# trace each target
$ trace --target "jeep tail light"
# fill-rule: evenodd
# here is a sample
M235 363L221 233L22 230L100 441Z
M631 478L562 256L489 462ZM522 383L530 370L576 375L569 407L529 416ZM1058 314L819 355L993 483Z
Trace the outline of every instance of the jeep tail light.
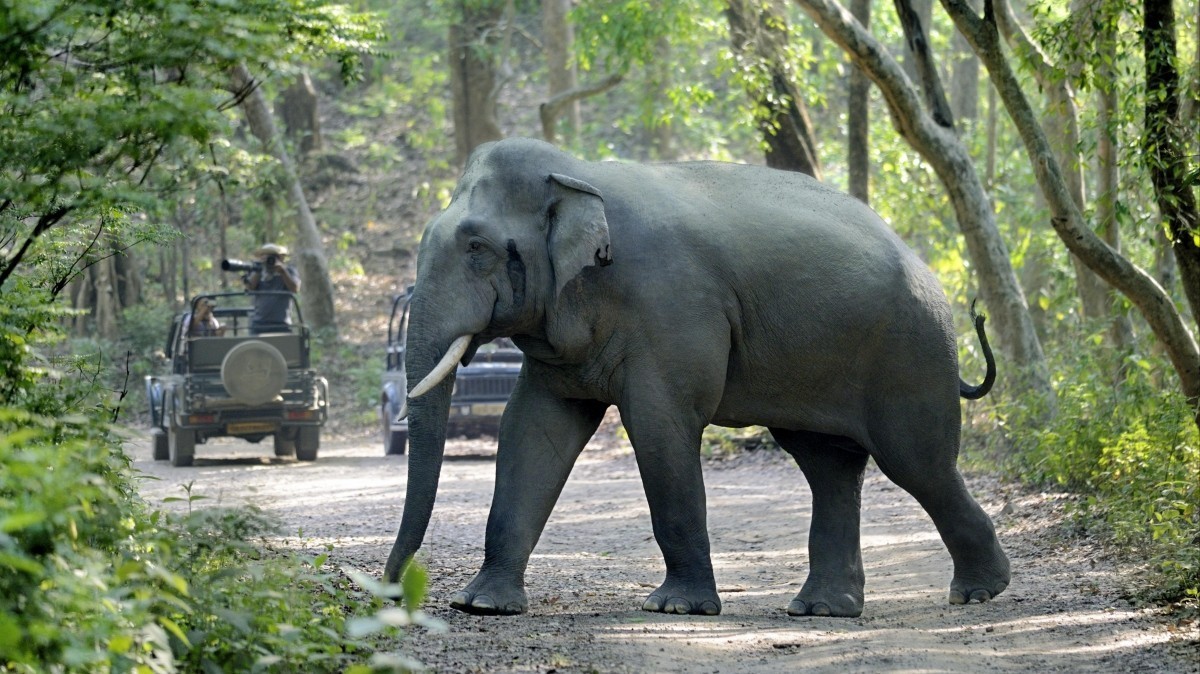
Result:
M188 422L193 425L202 424L210 424L215 423L217 418L215 414L193 414L188 416Z
M316 418L316 410L288 410L285 417L289 420L308 420Z

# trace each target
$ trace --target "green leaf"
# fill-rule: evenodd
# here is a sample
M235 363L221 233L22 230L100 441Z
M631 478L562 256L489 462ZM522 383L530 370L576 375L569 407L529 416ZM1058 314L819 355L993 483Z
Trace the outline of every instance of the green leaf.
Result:
M0 520L0 531L10 533L31 527L46 521L46 513L26 511L11 514Z

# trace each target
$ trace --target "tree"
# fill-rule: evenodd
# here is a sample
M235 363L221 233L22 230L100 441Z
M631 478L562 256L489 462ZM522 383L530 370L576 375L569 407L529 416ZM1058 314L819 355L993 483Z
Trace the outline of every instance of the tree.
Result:
M449 28L448 39L457 163L462 165L477 145L504 137L497 119L498 96L504 82L498 70L497 51L502 35L501 21L507 4L501 0L461 0L454 5L455 16Z
M21 268L36 283L60 291L86 267L139 241L170 241L172 231L155 217L171 175L199 161L210 142L228 131L227 121L220 111L229 69L239 58L280 69L306 55L334 54L349 73L375 33L368 20L315 0L295 0L288 3L260 0L231 3L77 3L61 0L6 3L0 10L0 113L6 121L0 127L0 288Z
M765 146L765 162L769 167L802 172L821 180L821 168L811 121L804 100L794 82L796 77L786 57L786 47L789 41L789 30L783 13L774 3L755 0L728 0L726 11L733 51L740 64L739 72L748 73L742 77L744 86L755 104L756 117Z
M252 133L278 162L282 170L288 200L295 211L298 242L296 257L303 288L300 299L305 321L315 328L337 333L333 301L333 288L319 231L305 195L294 164L279 136L269 107L259 85L244 65L238 64L231 69L230 75L234 94L240 101Z
M1200 400L1200 349L1170 297L1152 276L1116 251L1092 231L1072 198L1048 140L1002 50L995 9L992 0L986 1L982 18L962 0L941 0L943 5L986 67L995 86L1021 136L1034 168L1038 183L1052 211L1051 224L1067 248L1094 272L1125 295L1137 308L1161 342L1179 377L1182 391L1194 408ZM1174 38L1162 33L1171 22L1153 9L1146 14L1147 79L1149 85L1161 85L1164 97L1173 94L1170 74L1158 68L1170 68L1157 60L1161 56L1167 64L1170 60L1169 50L1160 45ZM1170 129L1157 129L1167 135L1147 149L1160 165L1178 167L1172 155L1176 146ZM1170 118L1171 107L1147 103L1147 113L1152 125ZM1183 228L1191 223L1165 215L1172 228L1191 239L1191 230ZM1164 173L1159 176L1163 188L1172 189L1174 176ZM1193 288L1200 284L1200 279L1192 278ZM1195 419L1200 426L1200 413Z
M816 22L826 36L836 42L871 79L882 93L890 111L893 124L902 137L913 146L937 173L955 210L969 255L977 271L982 296L994 317L1000 346L1013 362L1020 381L1016 388L1029 390L1053 407L1053 397L1044 354L1030 318L1025 298L1012 267L1007 247L999 234L989 200L966 148L953 130L952 114L936 81L922 81L929 112L922 111L921 97L894 58L840 5L832 0L795 0ZM923 78L936 79L936 72L916 13L901 0L897 0L909 47L919 54L913 61Z
M1087 202L1087 185L1076 94L1070 82L1078 80L1083 58L1077 53L1066 64L1056 64L1024 33L1006 2L1001 2L996 24L1009 43L1032 70L1047 99L1046 110L1043 115L1043 125L1056 155L1061 173L1067 182L1067 188L1078 209L1085 210ZM1128 345L1127 336L1130 330L1127 320L1113 312L1114 297L1107 286L1073 253L1071 258L1084 317L1090 319L1109 319L1113 326L1109 335L1121 345ZM1100 17L1095 15L1095 7L1084 7L1075 1L1069 22L1070 30L1082 38L1093 34L1091 26L1101 24ZM1108 228L1110 246L1117 242L1117 229ZM1115 195L1115 181L1104 195L1109 199ZM1095 36L1098 44L1101 36Z
M865 203L870 205L869 106L870 80L860 68L852 65L848 82L847 97L847 145L848 189L849 193ZM852 0L852 14L865 31L870 24L870 0Z
M543 37L548 75L548 101L553 101L562 94L576 89L578 85L577 70L573 58L574 29L568 18L571 0L542 0ZM542 106L543 133L548 141L553 142L556 133L553 127L559 116L565 114L567 125L566 139L569 143L574 140L582 124L579 98L564 97L551 107L548 102Z

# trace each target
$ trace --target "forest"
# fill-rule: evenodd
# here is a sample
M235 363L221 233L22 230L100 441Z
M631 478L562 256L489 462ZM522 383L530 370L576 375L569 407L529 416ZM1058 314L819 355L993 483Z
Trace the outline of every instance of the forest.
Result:
M417 665L393 648L397 628L434 622L418 610L426 581L417 568L397 588L328 568L325 559L262 549L268 518L259 511L207 508L189 492L187 515L162 514L140 501L125 444L147 426L142 378L156 369L167 326L195 294L237 286L220 261L245 258L266 241L288 246L303 281L299 307L317 335L316 358L331 376L333 432L377 432L381 357L391 299L413 281L422 227L448 203L467 156L482 143L516 135L544 139L583 159L649 162L720 160L806 173L869 204L935 272L954 310L965 380L980 380L984 362L968 316L975 300L985 315L1001 374L990 396L964 405L963 465L1029 488L1067 491L1073 535L1096 539L1127 559L1138 597L1192 619L1200 609L1200 98L1200 3L1195 0L893 0L411 0L186 2L182 0L0 0L0 672L95 671L404 671ZM772 444L764 429L709 429L706 455ZM279 630L288 606L304 603L321 619ZM404 594L403 609L385 599Z

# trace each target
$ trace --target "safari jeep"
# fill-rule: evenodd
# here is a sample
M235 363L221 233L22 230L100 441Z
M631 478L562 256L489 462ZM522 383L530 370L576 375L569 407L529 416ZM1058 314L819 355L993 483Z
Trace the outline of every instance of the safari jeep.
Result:
M184 313L175 317L168 333L165 357L171 373L145 377L155 460L170 460L173 466L191 466L197 445L215 437L240 437L254 444L272 436L275 455L313 462L317 458L321 428L326 421L328 408L328 384L310 365L310 332L303 323L294 296L284 292L292 303L293 324L290 332L252 335L249 328L254 296L257 292L203 294L193 298L189 306L193 312L201 298L217 302L213 312L224 331L218 336L188 336L183 334Z
M523 362L523 354L508 338L501 338L480 347L470 364L457 368L447 427L447 437L472 437L498 434L500 417L513 390ZM412 293L410 286L405 293L396 297L393 302L387 337L386 366L382 379L380 414L385 455L405 454L408 435L407 420L396 420L402 401L408 389L404 361L409 310Z

